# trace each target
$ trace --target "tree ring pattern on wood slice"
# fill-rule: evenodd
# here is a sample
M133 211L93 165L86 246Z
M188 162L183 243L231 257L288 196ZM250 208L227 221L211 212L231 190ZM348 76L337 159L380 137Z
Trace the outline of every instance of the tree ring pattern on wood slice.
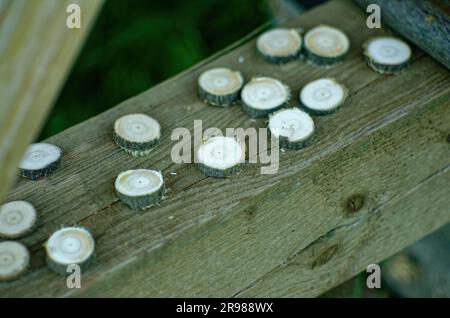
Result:
M287 105L290 98L290 89L280 81L276 79L268 77L255 77L248 83L244 87L241 93L242 108L250 117L257 118L265 117L269 114Z
M332 78L323 78L311 82L304 86L300 93L300 102L302 107L311 114L319 115L331 113L337 110L337 108L343 104L347 97L348 93L348 89L343 85L337 82Z
M46 143L36 143L30 145L27 149L19 165L19 174L24 177L28 178L32 180L37 180L43 177L49 176L52 173L59 168L60 164L61 152L60 148L54 145Z
M330 65L342 61L348 52L350 47L350 41L346 34L342 31L336 28L326 25L320 25L313 28L306 33L304 39L304 46L306 58L316 64L321 65Z
M117 195L121 201L136 210L144 210L158 203L163 197L165 190L163 177L160 171L145 169L138 169L136 170L130 170L120 173L116 180L115 185Z
M21 243L13 241L5 241L0 243L0 282L13 280L19 278L28 268L30 259L30 255L28 249Z
M290 149L300 149L310 144L315 129L313 119L305 112L297 108L289 108L280 110L270 115L268 127L270 131L271 135L279 139L279 144L281 148Z
M410 46L405 42L395 37L383 36L377 37L368 40L363 46L365 59L368 66L375 71L382 74L391 74L399 72L403 70L408 66L412 53Z
M144 114L130 114L120 117L115 121L114 128L113 138L117 145L128 153L134 156L143 156L147 155L159 144L161 136L161 127L158 121L151 117Z
M203 72L198 79L198 92L200 99L211 105L216 106L227 107L233 105L238 101L240 92L244 83L244 80L240 72L231 70L227 68L215 68Z
M58 273L63 275L67 274L67 267L73 264L79 266L81 271L84 272L91 262L94 256L95 248L95 243L91 234L87 229L80 227L65 227L53 233L47 241L45 246L47 257L47 263L50 269Z
M37 222L37 214L35 208L29 203L25 201L12 201L5 204L0 207L0 237L8 239L20 238L31 232L35 226Z
M302 48L302 39L298 31L294 29L276 28L265 32L258 37L256 45L259 53L270 63L286 63L299 58Z
M200 146L196 153L198 166L202 173L208 176L215 177L226 177L238 172L239 165L245 161L245 145L237 140L233 137L216 136L208 139Z

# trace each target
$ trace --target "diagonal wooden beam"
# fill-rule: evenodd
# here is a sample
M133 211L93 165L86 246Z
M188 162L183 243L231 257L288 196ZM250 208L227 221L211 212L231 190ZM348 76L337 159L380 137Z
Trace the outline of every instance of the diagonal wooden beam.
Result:
M184 297L316 296L398 251L450 221L450 107L450 72L422 51L414 47L411 65L403 72L392 77L375 73L365 65L361 52L362 45L369 37L392 33L387 29L373 30L366 27L366 14L352 0L334 0L311 10L284 25L309 29L321 23L339 26L351 39L351 49L344 62L326 69L300 61L279 65L266 63L255 49L255 34L178 75L92 118L48 139L63 150L60 169L50 176L36 182L24 179L18 181L8 196L10 200L27 200L35 206L41 222L35 232L20 240L31 250L31 269L16 281L0 283L0 297L84 296L89 297L123 296ZM219 65L241 70L246 80L257 74L279 78L293 90L290 106L298 105L298 93L310 80L332 76L350 88L349 98L339 111L331 115L314 117L317 129L315 142L304 150L280 152L280 169L275 175L260 174L261 164L246 164L238 175L222 179L206 177L192 164L177 164L171 160L171 150L175 143L170 138L173 128L185 127L192 131L194 120L203 120L203 127L233 128L266 127L265 120L250 120L239 106L221 108L205 105L196 95L196 82L201 72ZM73 223L88 228L96 239L96 260L82 276L82 289L67 289L66 278L50 271L46 266L43 245L53 231ZM117 198L114 188L115 179L121 171L138 168L150 168L163 171L169 193L160 205L141 214L131 210ZM112 140L113 124L117 117L134 112L149 114L160 122L163 131L160 145L147 157L133 157L118 148Z
M0 201L4 197L16 174L17 166L28 144L33 141L40 129L51 106L54 102L76 57L78 52L88 33L102 4L103 0L40 0L33 1L21 0L1 0L0 5L0 166L3 170L0 174ZM69 15L66 11L67 6L72 3L81 6L81 29L71 29L67 27L66 20Z

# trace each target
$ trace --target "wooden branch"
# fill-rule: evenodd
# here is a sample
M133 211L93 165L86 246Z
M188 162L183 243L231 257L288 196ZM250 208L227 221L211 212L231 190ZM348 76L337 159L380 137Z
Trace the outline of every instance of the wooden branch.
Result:
M16 174L16 169L26 148L33 140L40 129L50 108L57 96L84 40L92 24L103 0L79 0L75 1L45 0L30 1L24 0L1 0L0 5L0 92L1 99L0 112L0 165L2 169L0 176L0 201L3 199ZM69 29L66 25L67 16L66 7L71 3L78 3L81 8L81 29Z
M382 260L450 221L450 149L449 144L450 122L450 73L422 51L414 50L412 64L403 72L395 76L384 76L370 70L363 62L361 45L369 37L390 31L366 29L366 14L350 1L335 0L308 12L289 24L307 29L321 23L338 26L348 34L353 46L345 62L332 68L322 68L299 61L283 65L267 64L256 52L254 39L238 43L187 71L115 107L48 140L61 147L64 153L61 168L48 178L35 182L19 179L8 199L24 199L33 203L40 214L41 223L37 231L22 241L32 249L32 269L26 276L15 282L0 284L0 296L316 296L365 269L368 264ZM219 66L241 70L246 80L255 75L269 75L288 83L295 97L307 82L324 76L332 77L349 88L348 101L334 114L316 118L316 142L303 150L280 153L280 170L274 175L260 175L260 164L247 164L239 175L224 179L205 177L193 164L174 164L169 156L174 143L170 139L171 131L177 127L193 128L193 119L203 119L203 127L266 127L264 120L250 120L239 107L218 108L205 105L196 95L196 79L207 68ZM45 266L42 244L61 224L85 226L91 230L96 240L96 261L82 277L82 289L68 290L64 278L53 273ZM137 168L163 170L169 191L161 205L144 213L135 213L116 198L113 181L121 171ZM162 142L149 157L134 158L117 148L112 139L113 123L117 117L134 112L144 112L162 124ZM294 97L290 106L297 105Z

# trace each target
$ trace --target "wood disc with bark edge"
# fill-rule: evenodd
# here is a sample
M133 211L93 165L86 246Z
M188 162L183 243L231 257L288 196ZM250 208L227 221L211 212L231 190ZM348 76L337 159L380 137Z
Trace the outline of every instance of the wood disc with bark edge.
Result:
M66 275L68 266L74 264L80 267L81 272L85 272L87 268L93 260L95 253L95 242L91 234L87 229L80 227L65 227L53 233L46 242L45 247L47 258L47 264L50 269L59 274Z
M33 180L37 180L43 177L49 176L52 173L59 168L60 164L61 153L61 149L54 145L46 143L34 143L29 146L26 151L19 165L19 175Z
M319 25L306 32L304 39L304 49L306 58L314 63L318 65L331 65L342 61L348 53L350 46L350 42L346 34L342 31L336 28L326 25Z
M268 77L255 77L243 87L241 94L241 102L242 108L251 118L260 118L265 117L269 114L287 105L290 98L290 89L280 81L276 79Z
M35 208L29 203L25 201L12 201L5 204L0 207L0 238L11 239L19 238L24 236L31 232L34 228L37 222L37 214Z
M241 73L237 71L233 71L227 68L216 68L205 71L201 74L198 80L198 92L200 99L211 105L225 107L233 105L238 101L240 92L244 83L244 80Z
M25 273L28 268L30 260L30 255L28 249L21 243L14 241L5 241L0 243L0 282L15 280Z
M121 117L116 120L114 126L113 139L117 145L128 153L134 156L143 156L147 155L159 144L161 135L161 127L158 121L148 115L142 114L130 114Z
M297 108L281 109L269 116L269 123L268 127L272 135L279 139L280 148L291 149L297 150L305 147L311 144L315 128L312 118L305 112Z
M308 112L315 115L329 114L337 110L345 101L348 95L348 90L344 85L339 83L333 78L322 78L311 82L304 86L299 95L301 106Z
M302 48L302 39L298 31L294 29L280 28L274 28L276 29L268 30L259 36L256 44L258 52L270 63L286 63L299 58Z
M405 69L408 65L412 55L411 49L407 43L395 37L381 36L370 39L363 45L365 60L368 66L375 71L382 74L392 74L397 73Z
M118 198L124 203L134 210L144 210L158 203L163 197L165 191L165 187L163 177L160 171L145 169L139 169L135 170L130 170L120 173L115 182L115 187Z
M233 137L216 136L208 139L200 146L196 153L197 166L198 166L201 172L207 176L216 177L226 177L238 172L240 164L245 161L245 146Z

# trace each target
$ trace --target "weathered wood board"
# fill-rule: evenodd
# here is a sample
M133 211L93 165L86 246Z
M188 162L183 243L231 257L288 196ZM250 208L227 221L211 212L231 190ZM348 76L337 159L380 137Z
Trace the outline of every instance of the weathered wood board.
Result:
M4 199L9 187L13 182L16 169L26 148L39 131L48 112L59 92L85 38L96 17L103 0L0 0L0 165L2 169L0 176L0 200ZM81 8L81 29L71 29L66 26L66 20L69 15L66 11L68 4L78 4Z
M390 31L366 29L364 12L350 1L336 0L311 10L289 24L307 29L320 23L339 26L349 35L352 45L350 54L344 63L331 68L322 68L299 61L280 66L267 64L255 52L255 38L246 39L175 77L115 107L48 140L62 147L64 153L61 169L49 178L36 182L19 179L8 199L27 199L35 205L41 216L41 223L36 232L22 241L33 250L31 271L18 281L0 284L0 296L224 296L316 296L365 269L368 264L380 261L450 221L450 73L434 60L414 47L413 62L405 72L395 76L383 76L373 72L362 62L361 45L369 36ZM264 120L250 120L238 106L224 109L207 106L196 98L196 79L202 71L213 66L226 66L241 70L247 79L254 75L268 75L281 79L292 88L294 96L291 105L297 104L296 95L307 82L323 76L333 76L351 90L348 102L336 114L315 118L317 129L316 142L305 150L280 152L280 171L272 175L260 175L260 165L248 164L239 175L225 179L204 177L193 164L173 164L170 157L171 148L175 143L170 140L171 130L177 127L193 128L193 119L203 119L203 127L265 127ZM97 260L83 276L81 289L71 290L66 287L65 279L47 270L42 245L50 233L62 225L80 224L91 229L97 241ZM120 171L137 167L162 169L170 191L160 206L143 213L135 213L116 199L113 182ZM113 122L118 116L134 112L143 112L159 120L163 128L162 144L147 158L133 158L117 148L111 138Z

